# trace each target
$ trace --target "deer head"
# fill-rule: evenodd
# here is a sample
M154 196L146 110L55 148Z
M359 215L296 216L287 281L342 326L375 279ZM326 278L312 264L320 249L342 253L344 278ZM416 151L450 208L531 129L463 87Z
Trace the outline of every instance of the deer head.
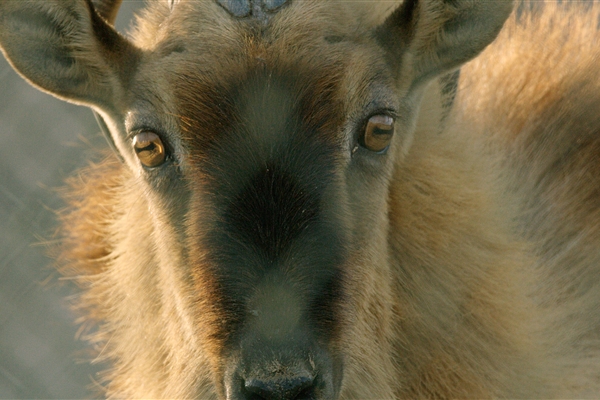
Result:
M153 319L170 315L169 326L153 325L153 329L132 326L125 318L113 324L129 331L136 346L156 346L156 365L164 370L142 378L126 395L175 396L216 395L229 399L266 399L337 398L344 390L356 397L393 398L395 383L390 315L394 300L388 239L388 188L404 156L409 152L420 103L428 83L473 58L495 38L511 10L511 1L435 0L406 0L377 25L366 24L361 9L345 1L153 1L141 18L132 39L123 38L112 26L120 1L92 3L88 0L0 0L0 48L16 70L33 85L66 101L88 106L101 116L123 161L125 173L135 177L132 188L147 220L120 229L119 237L137 238L138 245L127 246L110 262L109 269L132 268L153 276ZM164 391L143 394L144 379L160 381ZM179 336L192 350L183 352L166 337ZM116 352L125 366L136 362L125 350ZM344 378L350 376L363 387L344 388Z

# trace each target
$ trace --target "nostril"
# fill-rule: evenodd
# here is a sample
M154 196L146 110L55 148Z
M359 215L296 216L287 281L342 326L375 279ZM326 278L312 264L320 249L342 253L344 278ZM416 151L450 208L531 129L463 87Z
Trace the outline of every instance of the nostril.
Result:
M312 376L299 376L287 378L282 377L278 378L256 379L256 378L245 380L244 387L248 395L254 395L251 400L296 400L307 399L311 397L314 380Z

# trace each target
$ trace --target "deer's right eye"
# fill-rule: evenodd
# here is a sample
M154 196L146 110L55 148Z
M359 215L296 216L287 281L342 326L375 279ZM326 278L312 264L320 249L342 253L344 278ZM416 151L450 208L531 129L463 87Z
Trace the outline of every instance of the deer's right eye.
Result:
M133 146L136 154L141 163L146 167L151 168L157 167L164 163L166 159L166 149L160 137L156 133L150 132L140 132L133 137Z
M365 125L365 130L359 140L359 144L372 152L383 153L387 150L391 141L394 131L394 119L390 116L382 114L371 116Z

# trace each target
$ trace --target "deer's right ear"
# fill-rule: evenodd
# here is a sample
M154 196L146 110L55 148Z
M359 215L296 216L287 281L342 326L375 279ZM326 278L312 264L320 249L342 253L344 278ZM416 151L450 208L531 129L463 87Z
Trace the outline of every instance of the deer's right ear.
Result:
M495 39L512 10L512 0L404 0L402 5L398 7L376 31L376 38L388 54L390 60L398 74L398 80L409 86L418 85L458 67L476 56Z
M0 48L13 67L33 85L64 100L79 104L104 108L114 107L117 98L123 90L124 83L136 64L139 51L118 33L105 21L97 15L90 0L0 0Z

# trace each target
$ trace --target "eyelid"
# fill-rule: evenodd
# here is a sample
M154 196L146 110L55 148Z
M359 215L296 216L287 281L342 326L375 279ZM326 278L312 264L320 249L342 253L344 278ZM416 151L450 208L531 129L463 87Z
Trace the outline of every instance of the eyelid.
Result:
M365 117L363 119L363 125L366 125L370 118L378 115L382 115L391 117L395 122L399 117L399 112L392 108L387 107L383 107L368 107L367 109L368 111L364 113Z
M389 125L393 125L395 122L395 118L389 115L385 114L375 114L375 115L370 116L366 123L373 122L378 124Z
M393 119L395 123L399 116L398 114L399 113L392 109L387 108L389 109L381 109L371 113L370 114L369 118L379 115L387 116Z
M151 132L156 134L162 139L165 137L161 132L155 129L151 128L143 127L142 127L131 130L126 137L126 140L131 141L132 141L135 136L141 133L146 132Z

